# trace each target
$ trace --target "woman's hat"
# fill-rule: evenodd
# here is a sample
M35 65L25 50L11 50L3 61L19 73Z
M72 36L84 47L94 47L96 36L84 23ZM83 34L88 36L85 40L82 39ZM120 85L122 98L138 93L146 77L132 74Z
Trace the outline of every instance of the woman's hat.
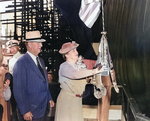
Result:
M60 54L65 54L71 50L76 48L80 45L78 44L74 41L73 40L71 44L71 42L64 43L59 51Z
M20 42L17 40L9 40L6 44L8 48L10 48L14 46L18 46Z
M25 42L45 42L46 40L41 38L41 36L40 31L28 31L30 32L26 32L26 40L22 40Z

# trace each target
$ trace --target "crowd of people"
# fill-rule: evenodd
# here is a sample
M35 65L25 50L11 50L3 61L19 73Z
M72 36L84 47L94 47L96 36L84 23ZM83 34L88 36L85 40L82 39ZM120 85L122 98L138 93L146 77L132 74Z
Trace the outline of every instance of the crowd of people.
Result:
M47 72L43 59L37 55L41 52L42 42L47 41L44 39L42 39L39 31L30 31L26 33L26 38L24 41L27 51L24 55L19 52L19 41L15 40L11 40L7 42L7 46L13 56L9 61L9 70L5 69L1 63L0 70L0 117L2 121L45 121L50 121L47 117L48 113L49 113L49 109L56 106L55 121L83 121L82 106L82 95L86 84L88 83L87 78L90 78L94 75L105 70L100 64L96 69L84 69L78 66L76 62L77 62L79 56L78 54L77 47L80 45L75 42L68 42L63 44L59 52L63 57L65 61L60 65L59 72L59 81L61 90L58 96L57 100L55 104L52 98L51 94L49 90L49 83L55 83L53 80L53 75L52 71ZM6 108L10 101L11 112L9 114ZM109 91L111 88L111 82L106 86L109 86ZM10 120L9 115L12 115ZM2 57L0 57L1 61L2 63ZM105 117L108 118L108 116Z

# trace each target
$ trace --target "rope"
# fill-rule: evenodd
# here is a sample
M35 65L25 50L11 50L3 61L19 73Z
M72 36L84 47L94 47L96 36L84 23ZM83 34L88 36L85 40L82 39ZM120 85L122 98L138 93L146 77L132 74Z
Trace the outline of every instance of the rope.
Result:
M106 38L105 39L106 35L107 32L105 32L105 28L104 25L105 27L104 20L104 7L103 0L101 0L102 12L102 21L103 31L101 32L102 36L101 40L103 44L102 55L102 59L104 63L104 57L106 53L105 54L104 41Z
M104 9L103 0L101 0L102 8L102 19L103 31L105 31L104 24Z

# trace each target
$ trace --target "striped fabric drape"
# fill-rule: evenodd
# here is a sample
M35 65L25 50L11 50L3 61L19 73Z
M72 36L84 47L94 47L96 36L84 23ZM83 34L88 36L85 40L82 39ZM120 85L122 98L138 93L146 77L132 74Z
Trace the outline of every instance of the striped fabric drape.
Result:
M80 12L79 10L79 15L80 19L84 22L87 27L91 28L98 17L100 13L100 9L101 3L100 1L102 0L82 0L81 3Z

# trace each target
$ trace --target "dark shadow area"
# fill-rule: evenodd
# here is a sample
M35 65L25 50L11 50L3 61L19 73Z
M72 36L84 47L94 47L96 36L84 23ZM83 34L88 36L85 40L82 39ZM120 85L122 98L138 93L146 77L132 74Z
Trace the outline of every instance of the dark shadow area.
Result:
M150 85L150 73L149 75L150 69L150 62L149 64L150 56L150 47L149 49L150 41L150 36L149 32L150 28L150 21L149 23L150 18L149 14L150 14L150 1L144 0L124 0L126 1L107 0L105 7L105 23L110 51L115 68L117 81L120 84L124 85L125 89L130 92L130 93L137 103L142 113L146 114L146 116L150 117L150 97L149 99L150 91L149 89Z

